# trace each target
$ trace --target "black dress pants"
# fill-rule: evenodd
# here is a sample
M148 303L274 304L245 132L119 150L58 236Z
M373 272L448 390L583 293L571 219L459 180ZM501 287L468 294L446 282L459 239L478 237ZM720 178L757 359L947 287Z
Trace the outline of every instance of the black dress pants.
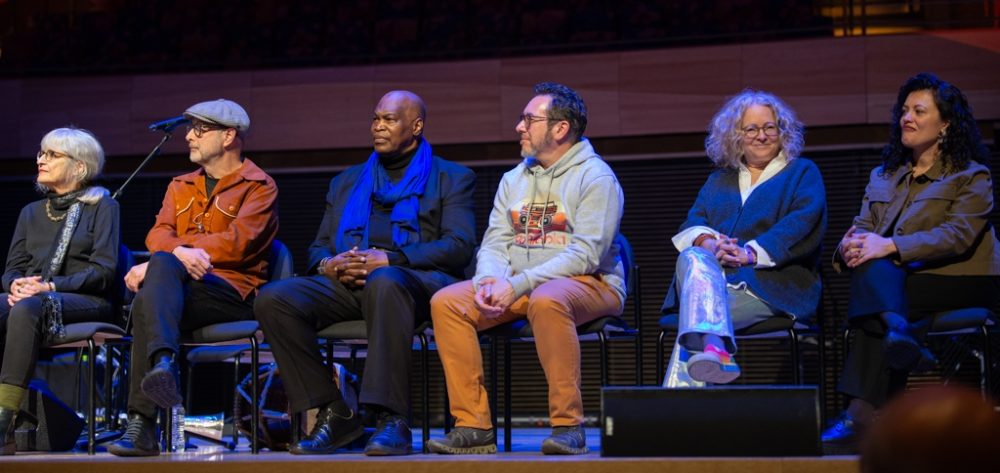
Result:
M429 319L429 301L434 292L458 280L442 272L418 270L394 266L385 266L372 271L362 289L351 289L322 275L295 278L272 282L263 287L255 302L254 311L278 364L292 412L298 412L325 405L342 397L324 364L317 340L317 332L333 323L351 320L366 320L368 348L360 396L360 402L382 406L404 415L409 412L409 395L412 342L415 326Z
M918 341L922 341L930 327L932 314L945 311L973 307L995 308L1000 292L1000 276L947 276L927 274L913 274L886 258L869 261L851 272L851 298L848 309L848 321L854 329L854 335L849 345L844 369L838 389L849 396L862 399L877 407L881 406L897 392L906 386L908 371L890 369L883 345L886 328L879 315L884 312L895 312L909 319L911 333Z
M39 352L43 346L42 325L43 321L42 298L38 296L29 297L21 300L12 307L7 304L8 293L0 293L0 351L0 365L0 383L22 387L26 387L34 374ZM61 293L64 324L84 322L109 322L113 313L111 305L105 298L90 295L71 293Z
M223 279L211 273L199 280L192 279L181 262L172 253L158 252L152 255L148 264L144 281L133 302L132 312L133 328L133 339L130 378L129 411L139 413L147 417L155 417L157 405L141 391L141 381L151 366L151 356L162 349L178 353L181 333L191 331L211 324L252 319L253 297L243 299L239 292Z

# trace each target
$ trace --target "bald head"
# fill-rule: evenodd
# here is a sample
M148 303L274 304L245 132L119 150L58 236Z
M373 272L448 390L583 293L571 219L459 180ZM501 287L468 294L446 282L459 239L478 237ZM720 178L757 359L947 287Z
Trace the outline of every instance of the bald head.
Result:
M381 156L392 157L407 153L417 147L419 143L419 137L422 133L426 114L426 107L422 99L412 92L400 90L387 92L378 103L374 112L371 128L374 149Z

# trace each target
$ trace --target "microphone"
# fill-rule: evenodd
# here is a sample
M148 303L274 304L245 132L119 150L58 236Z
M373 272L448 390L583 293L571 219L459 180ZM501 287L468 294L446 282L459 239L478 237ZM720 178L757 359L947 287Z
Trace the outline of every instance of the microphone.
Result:
M172 133L175 128L190 122L191 121L183 116L178 116L150 124L148 128L151 131L162 131L168 133Z

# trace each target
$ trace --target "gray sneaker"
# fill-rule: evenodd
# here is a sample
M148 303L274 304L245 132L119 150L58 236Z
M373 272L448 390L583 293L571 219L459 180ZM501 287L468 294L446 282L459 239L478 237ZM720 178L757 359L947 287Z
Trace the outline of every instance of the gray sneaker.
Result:
M443 439L436 439L428 441L428 447L430 452L443 454L496 454L496 444L494 431L490 429L485 430L465 427L456 427Z
M541 449L542 453L550 455L555 454L568 455L584 454L590 452L586 446L585 432L583 427L579 426L559 427L553 427L551 436L547 438L543 441Z

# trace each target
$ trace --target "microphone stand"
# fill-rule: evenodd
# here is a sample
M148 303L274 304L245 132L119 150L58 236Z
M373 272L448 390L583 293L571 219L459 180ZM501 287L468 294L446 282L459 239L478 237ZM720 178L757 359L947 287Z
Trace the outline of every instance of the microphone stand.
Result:
M164 135L160 142L156 146L138 166L118 189L113 193L112 198L116 200L120 195L124 189L131 181L145 166L151 159L159 154L161 147L172 137L173 128L164 129Z

